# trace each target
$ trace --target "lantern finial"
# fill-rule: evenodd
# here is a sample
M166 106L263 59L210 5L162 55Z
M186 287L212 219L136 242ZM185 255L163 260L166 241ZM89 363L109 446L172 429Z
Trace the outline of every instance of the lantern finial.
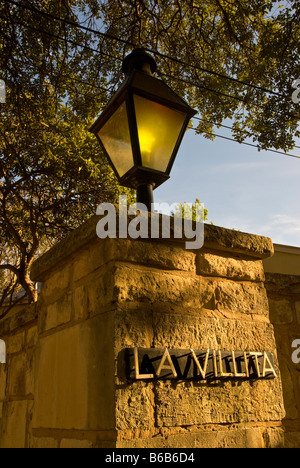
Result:
M145 49L141 48L137 48L132 51L124 60L122 65L122 69L126 76L130 74L133 69L139 70L151 75L156 71L157 67L156 62L153 57L146 53Z

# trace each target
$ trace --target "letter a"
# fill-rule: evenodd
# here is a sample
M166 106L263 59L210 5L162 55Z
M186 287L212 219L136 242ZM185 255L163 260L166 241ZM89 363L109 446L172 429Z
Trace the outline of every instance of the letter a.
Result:
M266 352L264 352L263 369L262 376L265 377L267 373L272 372L275 377L277 377L277 375L274 369ZM266 367L266 362L268 362L269 366L270 367Z
M159 377L162 369L164 369L171 370L173 374L174 377L177 377L177 373L176 371L173 363L171 357L167 348L166 347L160 363L159 367L157 371L157 377ZM167 358L169 364L165 365L165 362Z

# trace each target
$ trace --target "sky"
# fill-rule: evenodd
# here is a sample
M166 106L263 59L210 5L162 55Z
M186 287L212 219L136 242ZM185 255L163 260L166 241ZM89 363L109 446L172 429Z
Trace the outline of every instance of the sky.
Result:
M208 211L208 222L212 221L215 225L244 232L271 237L274 243L300 247L300 159L293 158L261 150L218 138L213 141L207 139L189 129L184 138L172 170L170 180L154 191L154 201L160 203L194 203L198 197ZM217 133L232 138L230 131L225 129L218 129ZM273 13L280 9L279 5L287 5L286 0L275 3ZM290 153L300 156L300 149L293 149ZM295 143L300 147L300 139Z
M188 130L181 145L171 173L170 179L154 191L154 201L158 203L194 203L198 197L208 211L208 222L212 221L215 225L244 232L271 237L274 243L300 247L300 159L293 158L283 155L265 151L259 151L254 148L218 138L213 141L207 139L200 135L195 135L194 130ZM229 131L223 129L216 132L225 136L232 137ZM290 153L300 156L300 149L293 149Z
M213 141L207 139L188 129L181 145L171 173L170 179L154 191L154 202L159 203L194 203L198 197L208 211L208 222L212 221L215 225L250 233L271 237L274 243L300 247L300 159L293 158L261 150L218 138ZM272 14L287 5L288 1L283 0L274 3ZM218 129L217 133L232 138L230 131L225 129ZM300 149L293 149L289 152L300 157ZM300 139L295 143L300 147ZM227 121L222 123L230 125Z

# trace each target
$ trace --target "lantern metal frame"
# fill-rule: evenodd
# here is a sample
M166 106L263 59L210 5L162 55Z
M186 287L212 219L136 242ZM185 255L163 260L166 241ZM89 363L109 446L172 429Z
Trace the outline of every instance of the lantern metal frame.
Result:
M127 76L124 82L113 96L105 107L102 113L90 129L96 136L116 175L121 185L139 190L140 186L150 185L154 188L156 188L169 179L171 170L187 127L190 120L197 112L193 109L165 83L151 74L156 70L156 61L142 49L135 49L123 62L123 71ZM143 166L138 134L138 128L134 100L134 94L174 110L180 111L186 115L168 164L165 171L161 171L151 168ZM126 103L126 108L130 137L133 159L133 166L124 175L120 176L112 160L98 134L102 128L124 102Z

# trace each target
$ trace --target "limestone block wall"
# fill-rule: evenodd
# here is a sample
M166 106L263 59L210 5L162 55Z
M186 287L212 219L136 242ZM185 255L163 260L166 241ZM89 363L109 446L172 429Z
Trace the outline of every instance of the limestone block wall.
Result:
M272 326L269 322L267 297L263 282L264 278L261 260L241 253L236 245L225 251L217 243L198 253L185 252L182 248L167 246L168 270L164 262L152 254L146 265L135 265L132 275L132 265L119 265L116 277L119 292L116 338L116 355L121 355L122 349L133 346L161 348L165 346L172 348L251 349L266 349L276 351ZM281 422L284 412L282 400L280 380L265 382L220 382L215 384L158 382L151 383L137 382L129 384L117 373L117 383L116 426L118 430L118 446L123 447L171 447L180 447L279 446L283 443ZM140 245L144 251L149 249L155 252L155 246L148 247ZM177 264L179 257L182 265Z
M26 312L21 323L13 317L0 328L0 337L16 343L14 352L9 351L7 364L1 368L0 389L0 446L57 447L275 447L284 445L282 420L285 416L280 373L276 362L277 378L273 380L217 381L210 382L184 381L131 381L127 379L124 350L131 347L268 351L277 354L273 327L270 322L262 259L272 254L272 242L268 239L206 225L204 247L198 251L186 251L184 241L161 239L156 240L98 239L95 232L96 223L93 218L36 262L32 271L32 278L43 283L38 304Z
M13 448L26 447L31 446L31 423L34 400L35 355L38 332L37 307L33 305L9 315L8 317L0 321L0 337L6 342L6 364L0 364L0 448L5 447Z
M269 298L270 315L270 319L274 326L280 369L282 377L284 402L286 411L286 417L283 421L286 430L285 437L285 441L286 447L300 448L300 362L293 362L292 357L293 352L300 348L299 344L296 348L292 348L292 343L296 340L300 340L300 276L274 273L266 273L266 286ZM295 357L300 357L300 351Z

